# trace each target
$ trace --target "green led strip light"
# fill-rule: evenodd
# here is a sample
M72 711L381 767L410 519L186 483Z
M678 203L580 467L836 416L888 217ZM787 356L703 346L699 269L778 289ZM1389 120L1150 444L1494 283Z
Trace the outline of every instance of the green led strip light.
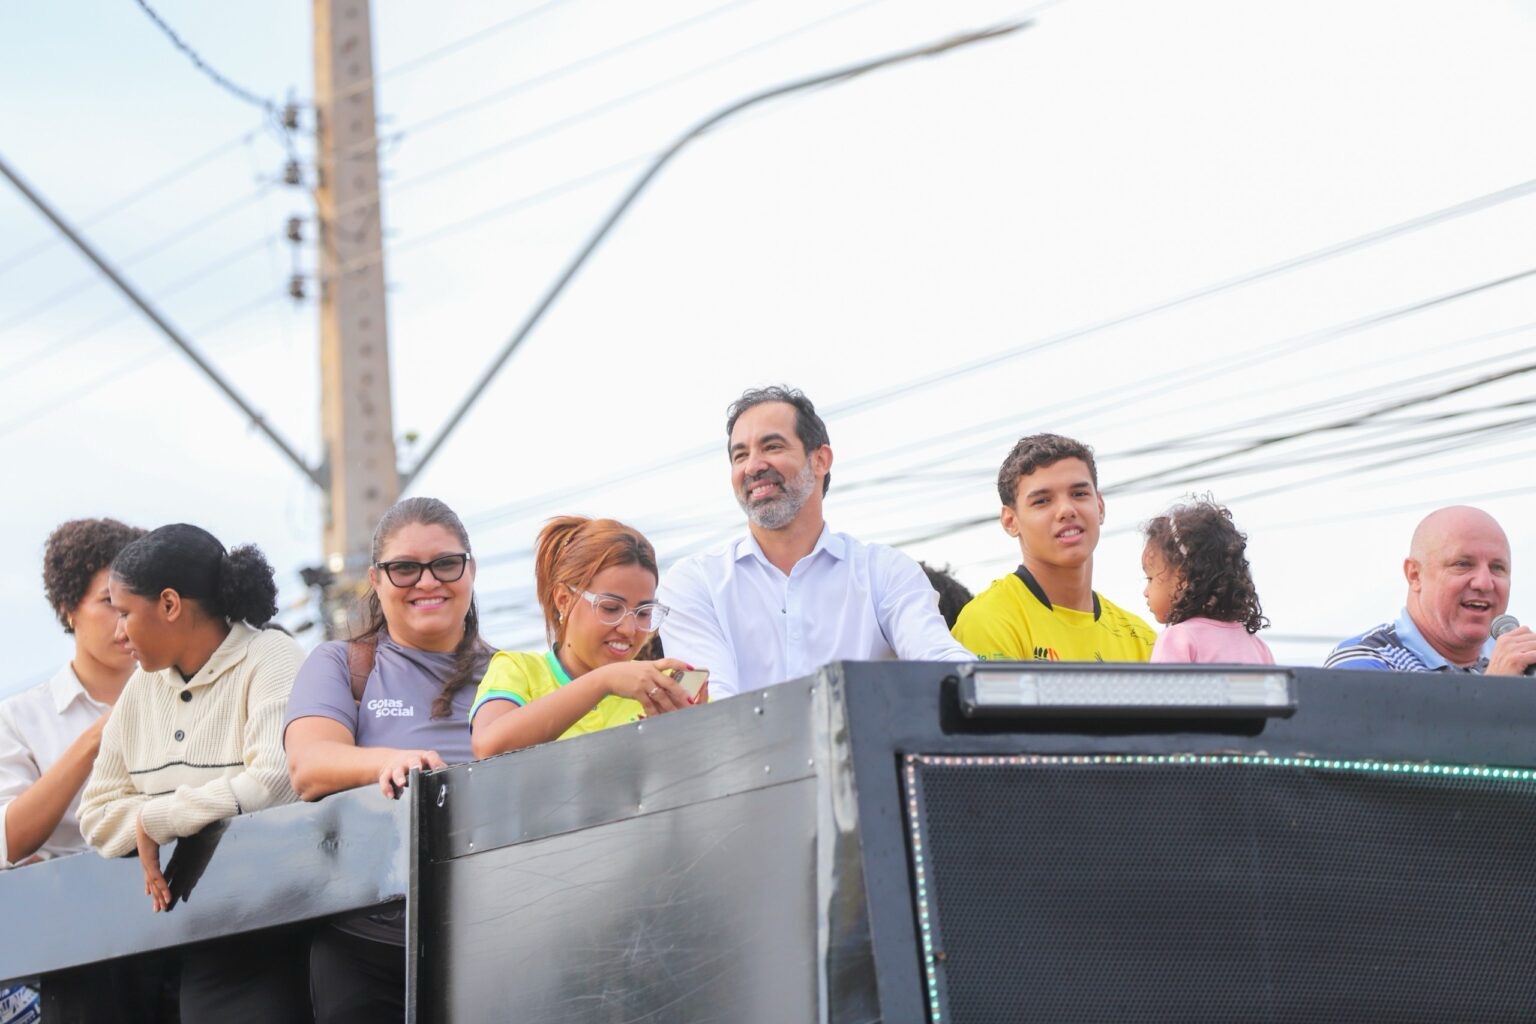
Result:
M1522 781L1536 781L1536 770L1483 766L1331 759L1308 757L1278 757L1263 755L1068 755L944 756L907 754L910 782L912 769L916 764L950 766L973 765L993 766L1000 765L1235 765L1372 772L1384 774L1503 779Z
M1487 766L1420 763L1235 754L1111 755L1037 755L969 756L909 754L905 756L906 795L924 973L931 1024L941 1023L942 1001L937 965L941 956L935 951L917 785L918 766L1079 766L1098 765L1131 766L1140 765L1253 766L1411 776L1506 780L1536 783L1536 770Z
M935 1024L941 1020L941 1004L932 935L925 862L923 851L917 794L916 771L919 764L934 763L919 755L908 755L906 759L906 782L909 822L911 830L911 847L914 866L920 939L922 947L926 988L929 1006L929 1020Z

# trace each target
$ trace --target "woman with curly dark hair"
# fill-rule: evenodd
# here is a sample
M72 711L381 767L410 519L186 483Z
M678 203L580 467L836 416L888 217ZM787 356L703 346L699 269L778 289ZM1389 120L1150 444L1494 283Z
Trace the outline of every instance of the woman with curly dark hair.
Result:
M1172 507L1168 512L1151 520L1145 527L1146 543L1141 561L1148 582L1144 594L1156 621L1169 627L1158 638L1150 659L1154 662L1245 664L1274 664L1273 653L1255 634L1269 623L1263 615L1246 556L1246 535L1236 528L1229 510L1204 498Z
M0 702L0 869L85 850L78 822L79 796L93 765L107 716L136 665L131 654L115 634L117 617L109 602L108 579L113 558L145 532L112 519L80 519L62 523L49 537L45 545L43 574L46 596L64 632L73 638L73 657L48 681Z

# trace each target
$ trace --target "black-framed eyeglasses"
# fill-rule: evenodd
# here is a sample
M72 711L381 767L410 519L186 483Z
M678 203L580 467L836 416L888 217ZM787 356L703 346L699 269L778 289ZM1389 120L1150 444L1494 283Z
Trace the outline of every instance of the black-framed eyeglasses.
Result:
M626 616L633 616L638 629L643 632L655 632L669 613L668 606L653 601L644 603L632 609L622 600L607 594L596 594L570 587L572 591L591 605L598 621L604 625L612 626L620 624Z
M440 556L428 562L409 560L382 561L374 564L374 568L384 572L394 586L403 588L415 585L420 579L424 570L429 572L438 581L444 583L456 582L463 577L468 562L472 557L468 552Z

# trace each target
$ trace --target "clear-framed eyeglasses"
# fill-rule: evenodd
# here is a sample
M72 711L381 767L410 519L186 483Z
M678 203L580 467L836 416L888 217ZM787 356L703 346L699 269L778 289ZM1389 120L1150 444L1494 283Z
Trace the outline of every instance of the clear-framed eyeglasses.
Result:
M626 616L633 616L637 628L643 632L653 632L657 630L668 614L670 608L657 602L646 602L632 609L622 600L611 595L592 593L588 591L577 591L575 587L570 587L573 593L590 604L598 621L604 625L613 626L620 624Z
M409 560L382 561L374 564L374 568L385 573L394 586L402 588L413 586L420 580L424 570L441 583L452 583L462 578L471 555L467 553L440 556L428 562Z

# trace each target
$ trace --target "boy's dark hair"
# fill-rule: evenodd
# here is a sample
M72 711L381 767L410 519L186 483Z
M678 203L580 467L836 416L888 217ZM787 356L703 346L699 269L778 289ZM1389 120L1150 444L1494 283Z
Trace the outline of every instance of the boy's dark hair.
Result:
M56 528L45 542L43 577L47 599L67 634L74 632L70 624L70 614L85 598L92 579L101 570L109 567L123 548L145 534L144 530L109 518L69 520Z
M951 568L947 565L941 569L934 568L925 562L918 562L938 596L940 613L949 628L953 629L961 610L973 597L972 592L956 579L951 573Z
M111 564L113 573L133 593L153 599L168 589L176 591L184 600L196 600L210 613L232 621L242 621L257 627L265 626L277 612L274 571L260 550L253 545L241 545L227 552L221 542L205 529L182 523L159 527L124 547Z
M1172 603L1167 622L1173 624L1200 616L1222 621L1242 623L1250 634L1270 625L1262 611L1246 555L1246 535L1236 528L1229 510L1208 500L1198 499L1175 507L1148 522L1144 531L1149 544L1153 545L1167 566L1178 574L1181 582Z
M998 474L998 493L1003 505L1013 507L1017 494L1017 487L1020 477L1032 473L1039 468L1072 458L1080 459L1087 465L1095 490L1098 486L1096 465L1091 447L1073 439L1056 434L1044 433L1020 438L1003 463Z
M739 417L753 406L771 402L782 402L792 406L796 413L796 433L807 455L830 442L826 426L815 410L813 403L803 392L785 385L773 385L748 389L727 408L727 440L729 453L729 438ZM823 479L823 496L830 489L830 471Z

